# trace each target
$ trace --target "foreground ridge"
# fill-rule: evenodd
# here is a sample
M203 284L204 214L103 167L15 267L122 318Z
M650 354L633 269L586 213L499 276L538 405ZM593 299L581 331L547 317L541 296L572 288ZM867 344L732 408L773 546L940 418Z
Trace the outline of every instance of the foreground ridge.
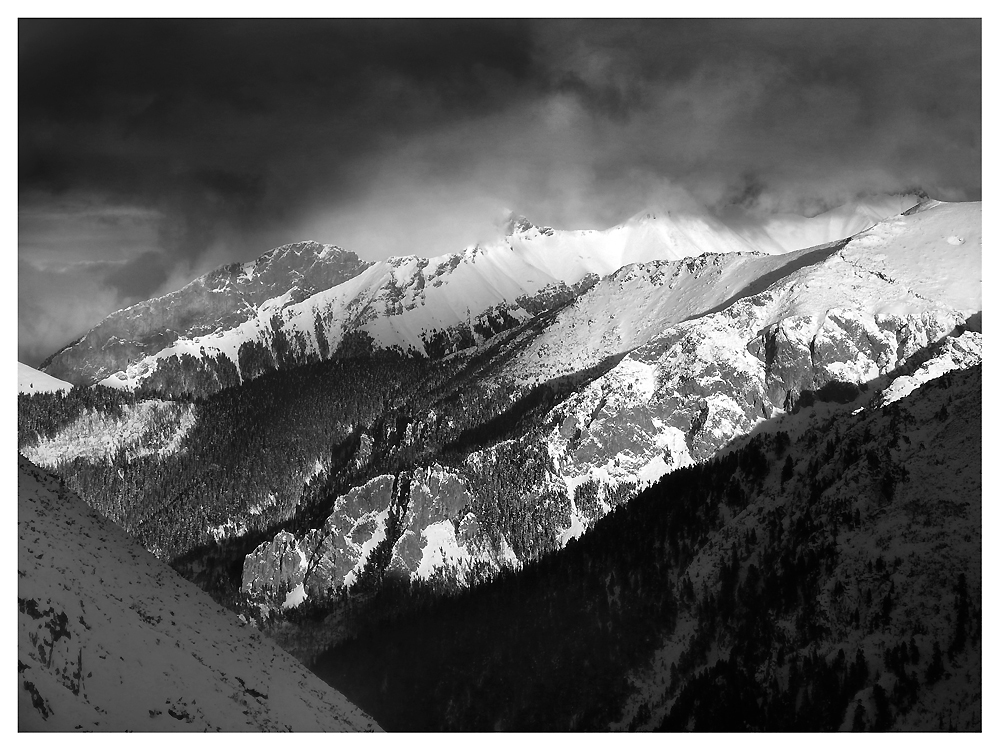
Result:
M136 544L123 531L86 506L55 478L18 456L18 730L93 731L374 731L378 725L335 691L327 687L294 660Z

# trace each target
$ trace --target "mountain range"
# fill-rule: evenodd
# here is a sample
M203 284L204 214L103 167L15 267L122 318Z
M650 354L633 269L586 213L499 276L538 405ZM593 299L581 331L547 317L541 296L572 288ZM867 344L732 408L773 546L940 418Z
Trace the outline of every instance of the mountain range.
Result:
M511 215L497 240L448 255L369 262L340 247L304 241L212 272L171 293L118 311L32 371L19 365L19 449L24 458L60 476L65 485L156 557L287 649L389 729L727 729L974 728L981 720L978 661L981 439L978 432L982 338L982 204L941 202L915 196L883 196L814 216L728 217L647 210L608 230L557 231ZM927 614L942 586L966 603L951 614ZM542 648L523 676L502 653ZM504 684L521 679L524 699L503 704ZM750 602L760 595L775 626L765 627ZM726 716L714 701L760 708ZM835 716L808 707L827 699ZM418 632L425 656L411 653Z
M386 348L435 357L466 349L581 294L599 279L627 265L658 260L674 261L708 252L778 254L843 238L917 202L912 196L888 196L847 206L813 218L779 216L737 231L708 215L645 211L606 231L556 231L513 216L506 223L506 235L497 241L434 258L395 257L372 264L337 246L303 242L276 248L253 262L224 266L171 293L115 312L92 330L42 363L42 371L74 383L134 387L147 382L160 390L212 390L242 382L272 368Z

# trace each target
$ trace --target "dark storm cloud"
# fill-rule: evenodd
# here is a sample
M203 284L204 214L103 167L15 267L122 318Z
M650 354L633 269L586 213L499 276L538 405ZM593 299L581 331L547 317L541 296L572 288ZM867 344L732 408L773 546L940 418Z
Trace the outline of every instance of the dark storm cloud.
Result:
M580 35L545 26L550 75L569 90L585 92L578 98L596 117L616 117L632 124L618 131L630 144L626 154L616 154L612 170L630 167L660 173L711 200L750 174L783 201L804 193L836 202L864 189L899 189L919 184L972 198L979 197L981 174L981 28L979 21L892 20L753 21L683 21L637 24L619 21L596 28L583 21Z
M117 290L121 298L127 303L147 299L170 277L170 270L165 262L162 254L154 252L146 252L126 262L104 277L105 284Z
M41 267L20 257L18 263L18 361L35 366L60 347L83 334L99 320L119 307L117 295L103 284L103 278L114 264L102 263L77 263L65 266Z
M446 253L489 234L491 220L503 205L555 226L608 226L651 202L724 208L732 203L757 210L819 210L865 191L891 191L921 186L937 198L979 198L981 178L981 22L974 20L640 21L21 21L19 25L19 159L20 253L49 262L115 261L98 286L120 303L174 287L215 264L256 256L277 244L307 238L336 242L367 256Z
M235 21L90 21L22 21L19 59L20 109L19 178L22 189L51 192L90 191L117 200L139 201L179 215L186 232L174 230L171 251L198 255L212 239L211 227L239 224L251 231L263 228L315 187L348 183L351 161L388 139L404 137L458 112L462 116L485 112L511 91L528 66L527 37L518 22L478 23Z

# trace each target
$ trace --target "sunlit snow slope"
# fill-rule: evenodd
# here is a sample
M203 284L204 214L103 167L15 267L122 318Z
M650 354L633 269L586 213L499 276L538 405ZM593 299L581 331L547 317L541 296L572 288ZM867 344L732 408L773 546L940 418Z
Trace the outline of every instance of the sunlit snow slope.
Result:
M22 363L18 362L18 393L52 392L68 390L72 388L71 384Z
M303 300L318 291L335 286L355 276L370 265L352 253L335 246L309 242L300 242L273 249L252 262L228 264L196 279L177 290L114 312L78 340L65 347L42 363L43 371L78 384L91 384L129 363L152 355L178 341L232 329L266 309L269 300L280 299L286 304ZM200 357L204 354L196 347L193 353Z
M706 459L732 439L795 407L804 391L816 392L831 383L889 388L888 379L904 378L882 398L891 401L936 374L981 362L982 273L981 203L931 204L924 210L884 221L831 251L804 254L812 260L773 280L765 289L702 315L705 301L690 307L691 317L670 325L677 312L661 317L667 324L602 375L552 410L548 451L571 491L588 478L610 483L652 480L687 461ZM551 329L533 343L530 353L546 342L555 349L586 322L610 329L610 323L591 313L585 322L572 310L565 310ZM637 322L671 308L657 299L663 288L649 283L650 270L638 267L628 273L641 282L633 307L641 311ZM515 362L514 374L527 379L545 370L528 356ZM707 270L723 283L732 258L712 258ZM548 360L556 364L587 353L571 347ZM706 291L692 275L688 289ZM633 315L616 305L614 317ZM588 310L586 296L574 306Z
M505 237L455 253L426 258L408 256L367 264L345 251L316 243L301 243L272 251L254 263L226 267L189 284L184 289L116 313L46 363L45 371L79 382L101 381L108 385L131 388L143 383L172 390L216 389L251 378L267 370L371 348L388 348L435 357L469 348L544 311L556 308L626 265L656 261L676 261L705 254L752 253L775 255L841 239L912 206L913 199L896 196L852 205L813 218L782 216L732 226L706 213L644 211L610 230L552 230L513 216ZM265 284L257 283L262 269L277 265ZM205 371L196 379L189 378L195 368Z
M370 731L378 728L371 719L290 657L136 544L123 531L93 511L52 477L19 455L18 473L18 730L171 731Z

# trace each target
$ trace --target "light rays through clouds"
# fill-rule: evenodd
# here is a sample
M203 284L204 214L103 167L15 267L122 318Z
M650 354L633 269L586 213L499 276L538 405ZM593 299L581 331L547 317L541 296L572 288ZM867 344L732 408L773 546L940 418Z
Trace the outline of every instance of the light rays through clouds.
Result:
M21 21L19 25L19 359L33 365L117 308L174 288L221 263L250 259L279 244L307 238L336 243L370 260L398 254L435 255L491 238L504 207L559 228L604 228L650 205L685 210L815 213L864 193L922 189L941 199L979 199L981 191L981 24L978 20L630 21Z

